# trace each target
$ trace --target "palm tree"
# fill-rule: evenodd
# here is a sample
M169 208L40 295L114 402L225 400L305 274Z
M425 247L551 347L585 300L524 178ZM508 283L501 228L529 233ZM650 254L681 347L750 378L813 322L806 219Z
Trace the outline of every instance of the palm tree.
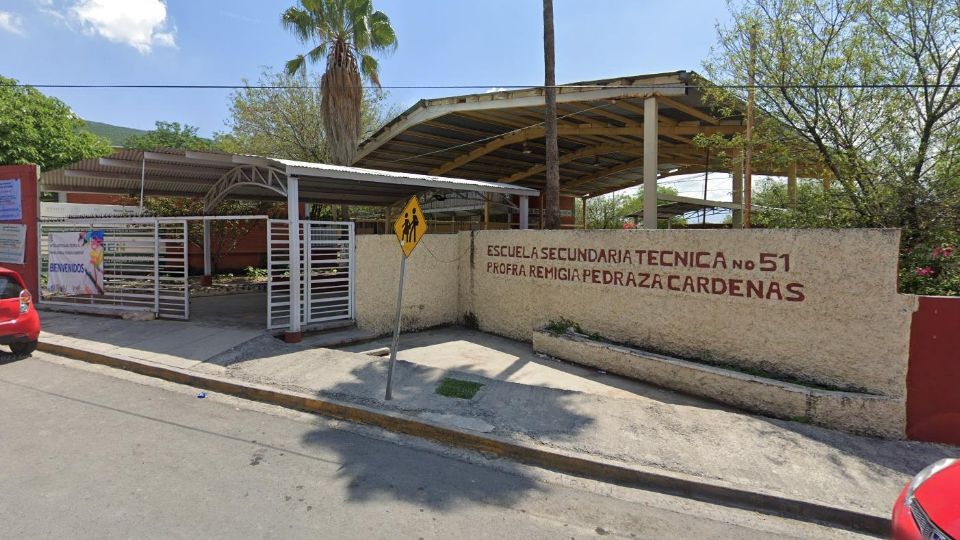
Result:
M544 193L540 196L545 196L544 215L544 227L548 229L559 229L561 225L560 221L559 200L559 163L557 133L557 114L556 97L554 28L553 17L553 0L543 0L545 78L544 92L545 100L545 107L546 183Z
M397 38L387 15L380 11L373 11L372 0L298 0L299 5L287 9L282 16L282 25L298 38L301 43L313 45L312 49L285 63L288 74L305 73L307 63L327 62L321 80L321 118L325 127L332 162L339 165L352 165L361 129L361 110L363 95L361 76L379 89L378 63L372 54L394 50L397 45Z

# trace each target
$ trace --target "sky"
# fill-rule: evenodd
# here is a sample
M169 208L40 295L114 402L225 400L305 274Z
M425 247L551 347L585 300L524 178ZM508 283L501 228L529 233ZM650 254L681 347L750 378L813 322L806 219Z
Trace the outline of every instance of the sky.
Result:
M31 84L241 84L244 79L255 81L264 67L281 68L286 61L307 48L280 26L280 14L296 0L0 0L0 75ZM380 60L383 86L472 86L476 89L389 88L389 100L402 109L413 105L418 99L477 92L509 85L535 85L543 83L542 0L374 0L374 6L389 16L398 36L398 49ZM559 83L680 70L700 70L716 38L716 23L728 21L725 0L554 0L557 79ZM149 130L158 119L195 125L205 137L227 129L229 90L43 89L46 93L60 98L84 119Z

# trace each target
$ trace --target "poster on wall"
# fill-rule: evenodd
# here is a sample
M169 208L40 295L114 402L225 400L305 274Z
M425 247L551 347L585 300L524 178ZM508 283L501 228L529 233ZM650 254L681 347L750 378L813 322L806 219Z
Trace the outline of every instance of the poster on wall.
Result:
M0 181L0 221L14 221L22 219L22 202L20 184L20 179L5 179Z
M47 278L47 288L50 292L71 295L103 295L104 234L103 230L89 230L77 232L50 233L49 238L49 260Z
M0 224L0 263L8 263L23 264L25 253L26 225L20 224Z

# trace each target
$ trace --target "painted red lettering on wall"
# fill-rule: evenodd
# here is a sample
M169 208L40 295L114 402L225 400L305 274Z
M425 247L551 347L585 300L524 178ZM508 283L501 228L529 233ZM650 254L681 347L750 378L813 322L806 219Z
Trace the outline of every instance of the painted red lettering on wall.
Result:
M513 245L488 245L485 253L491 259L486 262L486 273L497 275L628 288L656 289L683 294L704 294L762 300L805 302L804 284L795 281L783 282L769 274L773 272L786 273L791 271L791 255L771 252L758 253L756 257L733 258L721 251L697 251L585 248ZM689 275L651 271L636 271L625 268L586 268L561 264L544 264L540 262L583 263L640 267L660 267L672 269L689 269L698 274L705 270L712 271L732 270L742 274L747 271L756 275L731 277L712 275ZM497 260L498 259L522 259L528 262Z

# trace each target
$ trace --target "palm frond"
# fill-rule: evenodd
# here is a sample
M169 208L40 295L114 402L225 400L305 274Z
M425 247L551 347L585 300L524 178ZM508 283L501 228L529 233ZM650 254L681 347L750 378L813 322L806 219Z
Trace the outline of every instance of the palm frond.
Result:
M370 48L375 51L389 51L391 52L397 48L398 42L395 32L390 23L389 17L382 12L378 11L372 14L369 18L371 31L370 30L371 37Z
M317 63L327 55L328 46L328 42L323 41L310 51L306 55L309 60L314 63Z
M313 35L315 31L315 27L310 12L294 7L290 7L281 15L281 22L283 27L294 34L300 42L307 42Z
M305 58L303 55L299 55L291 60L285 63L285 72L289 75L293 75L302 70L306 71L305 70Z
M370 80L373 84L379 88L381 84L379 79L378 70L379 65L377 60L373 56L365 54L361 56L360 68L362 74Z

